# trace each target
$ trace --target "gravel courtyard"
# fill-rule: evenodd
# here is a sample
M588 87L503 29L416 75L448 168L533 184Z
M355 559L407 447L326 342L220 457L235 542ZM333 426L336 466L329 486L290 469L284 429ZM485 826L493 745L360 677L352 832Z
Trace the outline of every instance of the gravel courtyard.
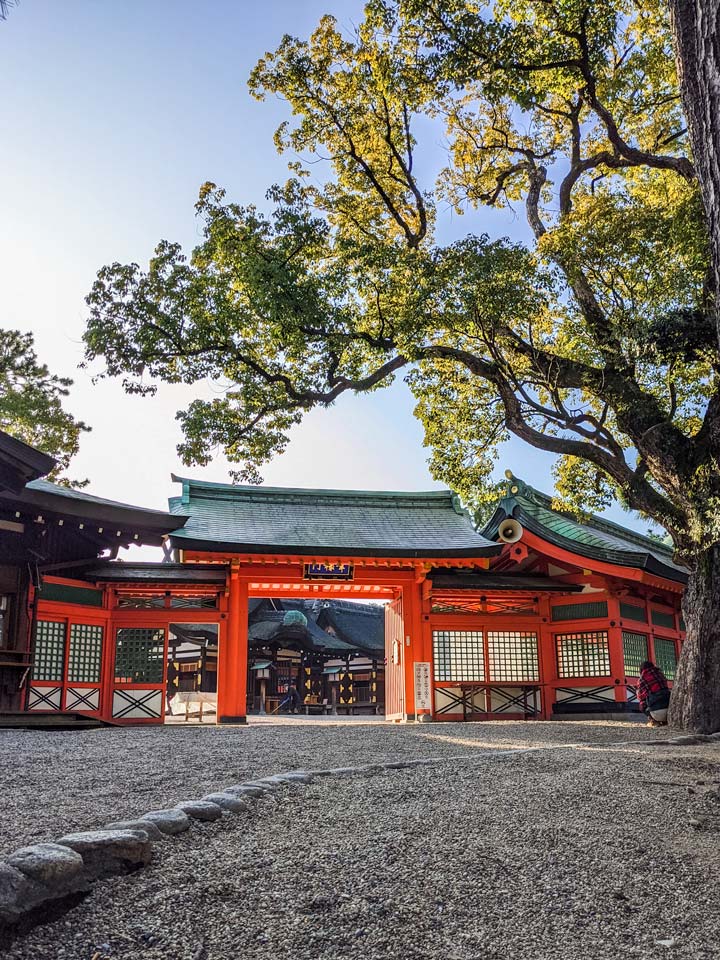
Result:
M190 832L157 844L154 863L136 874L100 883L86 900L64 916L30 932L0 953L13 960L292 960L526 960L717 958L720 947L720 904L717 893L720 834L720 744L686 747L652 745L664 732L624 723L506 723L411 726L291 721L238 728L192 727L56 732L0 731L3 756L17 759L0 771L3 810L0 827L2 851L189 799L239 781L285 770L410 758L438 758L427 766L340 778L319 778L307 786L288 786L255 804L251 812L192 827ZM541 749L509 755L491 751L529 747Z

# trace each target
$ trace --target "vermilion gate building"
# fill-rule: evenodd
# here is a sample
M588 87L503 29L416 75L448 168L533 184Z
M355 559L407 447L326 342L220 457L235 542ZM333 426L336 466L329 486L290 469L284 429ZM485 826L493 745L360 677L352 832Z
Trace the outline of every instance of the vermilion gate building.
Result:
M490 522L479 534L451 492L405 493L294 490L234 486L181 479L182 495L171 500L169 514L132 508L65 492L73 509L63 517L52 490L54 513L43 507L42 524L68 536L73 525L89 529L80 513L94 512L92 523L106 535L97 510L105 510L111 526L134 521L139 530L112 530L123 543L164 536L175 562L133 565L87 557L66 568L39 571L24 597L8 592L9 603L24 610L26 628L17 630L6 700L15 681L19 708L36 713L71 713L117 723L160 723L165 713L167 636L172 623L218 628L217 717L223 723L243 723L247 714L247 606L250 597L331 597L386 601L385 715L393 719L547 718L572 713L605 715L631 709L637 668L643 659L657 660L671 680L685 631L679 608L686 575L666 546L595 517L580 521L553 510L551 500L513 477ZM37 491L0 499L0 521L37 526Z

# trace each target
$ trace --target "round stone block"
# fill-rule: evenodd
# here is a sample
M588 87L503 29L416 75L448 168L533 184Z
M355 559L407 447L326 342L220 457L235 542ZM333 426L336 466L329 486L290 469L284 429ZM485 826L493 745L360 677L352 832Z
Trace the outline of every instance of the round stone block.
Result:
M155 810L144 814L140 819L148 821L155 824L162 833L172 835L186 831L190 825L190 821L187 815L182 810L176 809L168 809L164 810Z
M152 855L152 843L147 834L139 830L100 830L66 835L57 841L60 845L68 847L81 855L87 871L97 877L111 876L128 872L150 862Z
M238 797L229 793L217 792L203 796L202 800L215 805L226 811L234 813L248 812L249 808L248 804Z
M73 882L84 870L83 858L79 853L65 845L53 843L41 843L19 849L6 858L7 863L14 867L30 878L58 890L64 887L64 892L71 892L68 888L72 886L75 890Z
M136 820L119 821L108 823L102 830L140 830L147 834L150 840L155 841L162 840L165 836L155 823L149 820L134 819Z
M204 800L184 801L176 804L176 809L183 811L189 818L201 821L215 821L221 818L222 814L222 810L220 806L214 802L203 799Z
M11 925L19 921L25 914L39 905L46 899L52 899L46 888L42 885L31 879L21 871L7 863L0 862L0 922Z
M245 798L258 798L263 796L270 791L258 786L252 786L248 784L236 784L223 789L223 793Z

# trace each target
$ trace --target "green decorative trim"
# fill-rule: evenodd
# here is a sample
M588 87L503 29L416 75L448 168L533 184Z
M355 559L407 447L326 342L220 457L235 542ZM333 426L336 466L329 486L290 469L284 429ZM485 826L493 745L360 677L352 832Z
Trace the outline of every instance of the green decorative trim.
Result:
M621 601L620 604L620 614L621 618L640 622L647 623L647 611L645 606L641 606Z
M674 614L651 609L651 624L669 629L675 629L675 618Z
M51 583L44 581L39 592L39 600L50 601L97 607L103 607L103 590L86 587L79 587L63 584Z
M583 619L604 618L608 618L608 608L607 601L590 602L558 605L551 607L551 620L556 621L579 620Z

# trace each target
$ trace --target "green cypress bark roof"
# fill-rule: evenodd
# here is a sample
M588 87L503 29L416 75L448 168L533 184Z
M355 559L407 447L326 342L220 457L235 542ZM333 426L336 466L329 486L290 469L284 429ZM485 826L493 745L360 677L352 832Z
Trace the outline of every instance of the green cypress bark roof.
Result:
M683 582L687 579L687 569L673 560L673 547L590 513L580 518L553 508L552 498L515 477L510 476L506 496L501 499L493 515L482 531L484 536L491 539L497 536L499 524L507 517L513 517L532 532L558 546L591 559L643 569L660 576Z
M173 545L180 548L204 550L229 550L242 552L316 555L422 557L479 557L497 555L501 547L476 532L471 519L451 491L401 492L275 488L202 482L173 476L173 480L182 483L182 496L169 499L171 512L190 516L184 527L171 534Z

